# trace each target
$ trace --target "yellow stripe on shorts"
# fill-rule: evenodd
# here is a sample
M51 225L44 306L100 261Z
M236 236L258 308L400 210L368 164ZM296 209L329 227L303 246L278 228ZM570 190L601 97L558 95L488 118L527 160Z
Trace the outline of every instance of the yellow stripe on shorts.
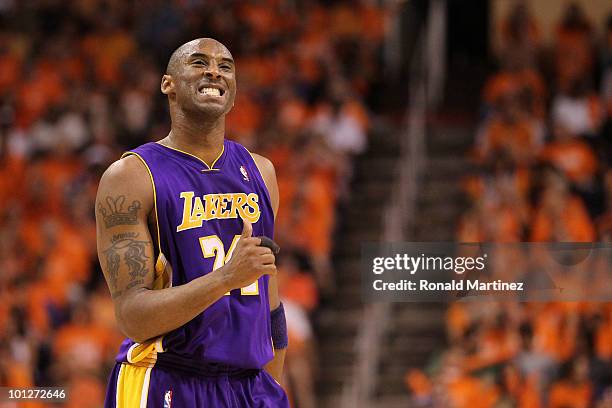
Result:
M122 364L118 377L117 383L116 408L146 408L148 395L150 374L152 368L134 366L126 364Z

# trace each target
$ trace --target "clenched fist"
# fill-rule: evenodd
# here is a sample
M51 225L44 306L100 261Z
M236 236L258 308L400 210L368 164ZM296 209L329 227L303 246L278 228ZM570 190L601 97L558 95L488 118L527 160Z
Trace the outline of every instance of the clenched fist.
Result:
M261 246L262 239L258 237L252 237L252 224L245 220L243 224L243 230L230 259L222 268L225 278L232 289L242 288L251 284L263 275L275 275L277 271L275 263L275 257L270 247L266 246ZM269 240L275 245L273 241Z

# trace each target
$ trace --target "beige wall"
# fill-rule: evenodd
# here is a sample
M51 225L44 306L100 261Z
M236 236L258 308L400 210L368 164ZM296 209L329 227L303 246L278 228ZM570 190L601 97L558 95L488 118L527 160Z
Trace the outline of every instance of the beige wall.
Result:
M545 43L549 43L554 33L554 30L568 4L573 1L580 3L588 16L597 33L601 33L606 21L612 10L612 0L524 0L528 5L530 11L538 23L542 37ZM494 50L499 50L501 23L508 14L510 9L518 0L490 0L491 8L491 45Z

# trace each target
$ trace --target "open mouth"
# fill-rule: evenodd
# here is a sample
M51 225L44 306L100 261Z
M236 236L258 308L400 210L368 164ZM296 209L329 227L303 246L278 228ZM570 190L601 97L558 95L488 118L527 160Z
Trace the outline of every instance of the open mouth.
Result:
M225 90L219 87L203 86L202 86L198 88L198 92L201 94L208 95L206 96L220 97L224 95L225 91Z

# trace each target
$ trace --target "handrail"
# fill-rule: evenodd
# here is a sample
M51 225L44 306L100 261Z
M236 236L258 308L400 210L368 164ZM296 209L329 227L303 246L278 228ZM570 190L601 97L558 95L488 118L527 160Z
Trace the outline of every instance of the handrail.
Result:
M425 137L426 133L426 118L428 107L437 104L441 96L444 78L444 69L437 66L432 70L435 65L440 63L438 54L431 53L432 48L444 51L446 8L445 0L433 0L427 20L419 34L410 66L409 93L409 106L406 111L405 120L406 126L400 140L400 157L397 164L399 175L392 190L392 197L385 210L384 226L381 236L383 242L397 242L406 239L405 230L414 225L419 184L426 161ZM358 334L356 344L358 362L355 366L352 378L345 385L340 403L341 408L373 407L372 398L376 383L376 373L381 354L381 344L391 316L391 302L376 302L364 306L361 330ZM397 49L397 44L387 44L388 48ZM399 41L399 38L392 38L387 41ZM394 34L400 31L395 28Z

